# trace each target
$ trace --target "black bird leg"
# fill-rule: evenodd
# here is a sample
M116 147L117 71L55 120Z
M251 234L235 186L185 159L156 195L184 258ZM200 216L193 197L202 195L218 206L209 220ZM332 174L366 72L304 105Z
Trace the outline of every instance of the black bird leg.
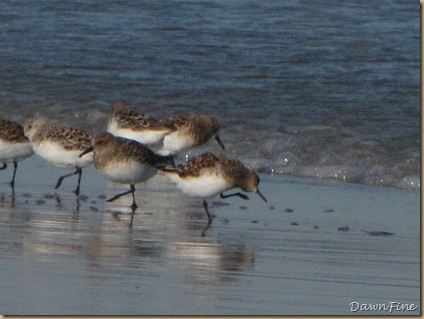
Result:
M236 196L241 198L245 200L248 200L249 198L248 196L239 192L236 193L225 195L222 193L221 192L220 197L224 199L227 198Z
M208 226L212 223L212 219L208 210L208 204L205 199L204 201L203 199L203 207L204 207L207 214L208 220Z
M80 191L80 184L82 172L82 170L80 167L76 167L76 170L73 172L69 174L62 176L59 178L55 187L55 189L58 189L61 185L61 184L64 179L77 174L79 174L77 187L74 192L77 195L79 195Z
M14 187L15 178L16 174L17 168L18 165L16 161L13 162L14 166L14 169L12 179L10 183L10 185L13 189Z
M134 211L138 207L135 201L135 188L134 184L130 184L131 189L122 193L120 193L107 200L107 202L111 202L117 199L122 196L126 195L132 192L133 202L131 206L131 207Z

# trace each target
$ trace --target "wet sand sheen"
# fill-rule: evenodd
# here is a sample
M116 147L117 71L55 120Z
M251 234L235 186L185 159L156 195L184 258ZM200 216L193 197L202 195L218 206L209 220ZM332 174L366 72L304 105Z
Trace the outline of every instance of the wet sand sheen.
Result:
M104 199L122 189L118 186L105 183L92 166L87 167L82 182L82 193L77 199L73 193L74 181L65 181L55 195L54 188L57 176L63 172L35 157L21 163L13 197L8 182L10 172L0 174L0 269L1 313L18 315L35 314L94 314L98 315L119 314L137 315L154 314L350 314L350 303L388 303L392 301L419 304L419 193L400 190L276 176L262 176L261 189L270 202L264 203L253 194L248 202L235 197L227 200L215 199L210 201L210 210L214 220L211 227L205 230L207 219L201 201L181 195L165 176L156 176L146 184L136 185L139 207L130 230L130 211L131 195L110 205Z

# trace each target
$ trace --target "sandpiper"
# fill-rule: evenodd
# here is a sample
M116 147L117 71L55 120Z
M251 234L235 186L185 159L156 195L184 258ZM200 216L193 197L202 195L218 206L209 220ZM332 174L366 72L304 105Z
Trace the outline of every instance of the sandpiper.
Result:
M14 167L13 175L10 185L13 189L14 186L18 162L33 155L34 152L29 141L27 137L25 137L23 127L19 124L13 121L5 119L0 119L0 163L4 163L0 170L3 170L7 168L7 163L13 163Z
M131 106L130 103L124 100L118 100L113 105L113 115L109 121L107 131L116 136L134 140L143 144L149 145L154 144L162 140L164 136L170 132L171 130L160 121L145 113L140 113Z
M63 180L68 177L78 174L78 183L74 193L79 196L82 168L88 165L92 162L92 155L82 158L78 157L81 152L91 145L90 140L90 136L85 132L79 129L68 126L59 122L40 117L28 119L25 124L24 130L25 134L29 139L34 150L38 155L57 167L69 169L75 169L75 171L69 174L60 177L57 182L55 188L59 188Z
M175 115L168 118L163 121L163 124L172 131L168 134L164 136L162 149L159 150L159 153L165 155L175 154L204 144L213 137L214 137L223 150L224 146L218 134L219 129L219 125L216 119L212 116L201 114L187 114L185 115Z
M162 167L175 166L172 156L164 156L156 154L146 146L133 140L114 136L110 133L106 132L96 133L92 138L91 146L81 153L80 157L84 158L86 153L94 152L93 160L96 168L105 178L111 181L123 184L130 184L130 190L116 195L106 201L111 202L124 195L131 193L133 198L133 202L131 206L133 211L138 207L135 201L135 184L145 181L157 174L157 168Z
M253 171L245 167L240 161L231 158L223 154L217 155L210 153L204 153L189 160L183 164L178 165L174 168L165 167L161 169L177 186L181 191L190 196L199 197L203 199L203 205L206 211L208 219L208 226L212 221L206 200L220 194L221 198L225 198L237 196L243 199L248 199L248 196L240 192L224 195L223 192L234 188L239 188L246 192L256 192L266 203L266 199L259 190L258 186L260 181L258 175Z

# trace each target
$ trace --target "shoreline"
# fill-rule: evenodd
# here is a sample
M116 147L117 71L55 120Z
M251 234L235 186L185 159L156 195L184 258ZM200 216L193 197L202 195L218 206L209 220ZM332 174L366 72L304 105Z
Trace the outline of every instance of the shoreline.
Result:
M271 211L278 209L288 214L292 214L295 210L310 209L304 202L315 202L314 205L321 206L323 213L334 213L336 209L342 208L340 202L349 203L349 210L355 206L370 210L366 205L373 205L369 195L360 197L351 195L344 199L331 198L330 193L338 192L359 194L363 193L384 195L381 202L396 198L404 201L402 194L409 198L419 197L421 193L410 189L402 189L390 186L379 186L345 182L334 179L306 178L290 176L259 174L261 181L259 186L261 190L268 199L268 203L263 203L255 193L245 193L251 200L231 199L222 200L217 196L207 201L212 205L222 209L238 207L239 210L256 210ZM94 211L119 209L130 212L128 205L131 196L126 196L112 203L106 203L106 199L123 190L127 189L130 185L122 185L113 183L106 180L97 172L93 165L83 168L83 174L81 184L81 194L76 198L72 191L76 184L76 178L68 178L58 190L53 189L57 179L71 170L57 168L35 155L31 158L19 163L15 188L15 196L20 194L27 198L32 197L31 190L37 190L34 195L39 197L34 204L43 206L43 198L48 200L54 198L60 201L73 198L82 203L87 202L90 198L92 205L87 208ZM136 198L141 204L138 211L142 210L144 206L154 210L156 204L177 210L187 205L202 207L201 199L188 196L180 192L171 180L163 174L159 173L147 182L136 184ZM0 174L0 186L4 188L0 192L6 196L11 189L8 185L8 176L13 171L9 166L8 169ZM155 200L145 200L143 194L147 192L154 195ZM314 188L315 192L314 196L309 196L308 188ZM382 207L392 212L393 206L386 205ZM390 219L390 221L395 223L395 219ZM363 204L356 204L362 200ZM212 211L213 216L218 214ZM165 193L164 197L159 195Z

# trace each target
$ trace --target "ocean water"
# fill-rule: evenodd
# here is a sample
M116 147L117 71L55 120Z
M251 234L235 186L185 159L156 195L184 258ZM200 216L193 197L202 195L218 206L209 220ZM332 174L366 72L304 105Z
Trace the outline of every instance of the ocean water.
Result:
M1 116L23 123L30 115L46 115L69 123L92 132L103 130L111 113L110 105L117 99L126 99L160 119L174 113L195 112L214 114L222 126L220 135L229 152L262 173L321 178L333 178L350 182L388 186L416 190L420 190L419 5L417 1L254 1L119 1L21 1L5 0L0 15L0 100ZM211 142L207 149L218 150Z

